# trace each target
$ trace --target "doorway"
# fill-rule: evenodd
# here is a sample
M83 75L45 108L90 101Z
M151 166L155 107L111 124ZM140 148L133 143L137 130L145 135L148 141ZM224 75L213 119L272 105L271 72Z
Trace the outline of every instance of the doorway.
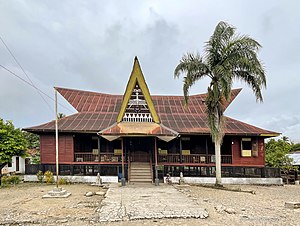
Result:
M128 154L131 163L132 162L149 162L153 152L154 146L153 138L151 137L128 137L130 138L126 138L126 150Z

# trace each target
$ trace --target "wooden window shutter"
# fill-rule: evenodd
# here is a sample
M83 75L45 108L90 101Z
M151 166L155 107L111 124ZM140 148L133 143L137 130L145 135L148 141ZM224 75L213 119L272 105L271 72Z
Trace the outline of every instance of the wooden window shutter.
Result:
M256 138L257 139L252 139L252 156L254 157L258 157L258 139Z

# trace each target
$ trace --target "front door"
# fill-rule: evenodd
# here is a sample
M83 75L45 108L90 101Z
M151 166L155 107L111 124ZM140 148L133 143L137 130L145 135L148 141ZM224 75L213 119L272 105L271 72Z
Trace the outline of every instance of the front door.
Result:
M126 150L127 150L130 157L130 161L133 162L149 162L152 155L153 145L153 139L150 137L136 137L132 138L127 138L126 147L127 145Z

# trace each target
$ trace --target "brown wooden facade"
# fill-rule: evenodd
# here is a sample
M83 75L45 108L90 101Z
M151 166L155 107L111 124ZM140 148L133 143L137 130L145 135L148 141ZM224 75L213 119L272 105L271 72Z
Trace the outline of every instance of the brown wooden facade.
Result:
M155 151L157 152L157 160L159 165L206 166L214 166L214 146L209 136L204 136L196 135L179 137L169 142L162 141L155 137L124 137L113 141L109 141L94 134L68 134L64 135L59 135L59 162L62 164L121 164L122 160L122 141L124 145L124 158L126 164L131 161L146 161L150 162L150 157L154 163ZM242 137L229 136L225 136L221 151L222 166L240 166L265 167L264 139L260 137L251 137L252 142L257 142L258 147L257 153L251 155L243 158L241 150L242 146L241 143ZM44 134L40 136L41 163L46 164L55 164L55 138L54 134ZM157 143L157 150L155 150L155 139Z

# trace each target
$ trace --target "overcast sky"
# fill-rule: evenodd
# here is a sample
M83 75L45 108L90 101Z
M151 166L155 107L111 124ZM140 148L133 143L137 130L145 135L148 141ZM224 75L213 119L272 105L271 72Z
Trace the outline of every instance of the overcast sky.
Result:
M0 0L0 34L36 86L49 95L54 96L53 86L72 88L117 94L123 94L132 68L134 56L138 57L151 94L167 94L182 95L182 79L173 80L173 71L183 54L187 52L202 52L204 44L209 38L218 22L222 20L234 25L239 33L249 35L261 43L263 47L258 55L264 63L267 74L267 89L263 91L264 104L256 103L255 98L250 89L243 84L235 83L234 88L244 87L242 91L226 112L226 115L266 129L282 133L294 141L300 141L300 37L299 23L300 19L300 1L263 1L259 0L243 1L224 0L216 1L177 1L173 0L165 1L73 1L34 1ZM17 127L27 127L47 122L54 118L53 102L46 97L52 111L34 89L0 68L0 118L12 120ZM0 64L26 79L24 74L0 41ZM201 81L191 90L191 94L206 92L208 81ZM59 111L68 115L76 111L60 97L60 102L67 106L70 110L59 107Z

